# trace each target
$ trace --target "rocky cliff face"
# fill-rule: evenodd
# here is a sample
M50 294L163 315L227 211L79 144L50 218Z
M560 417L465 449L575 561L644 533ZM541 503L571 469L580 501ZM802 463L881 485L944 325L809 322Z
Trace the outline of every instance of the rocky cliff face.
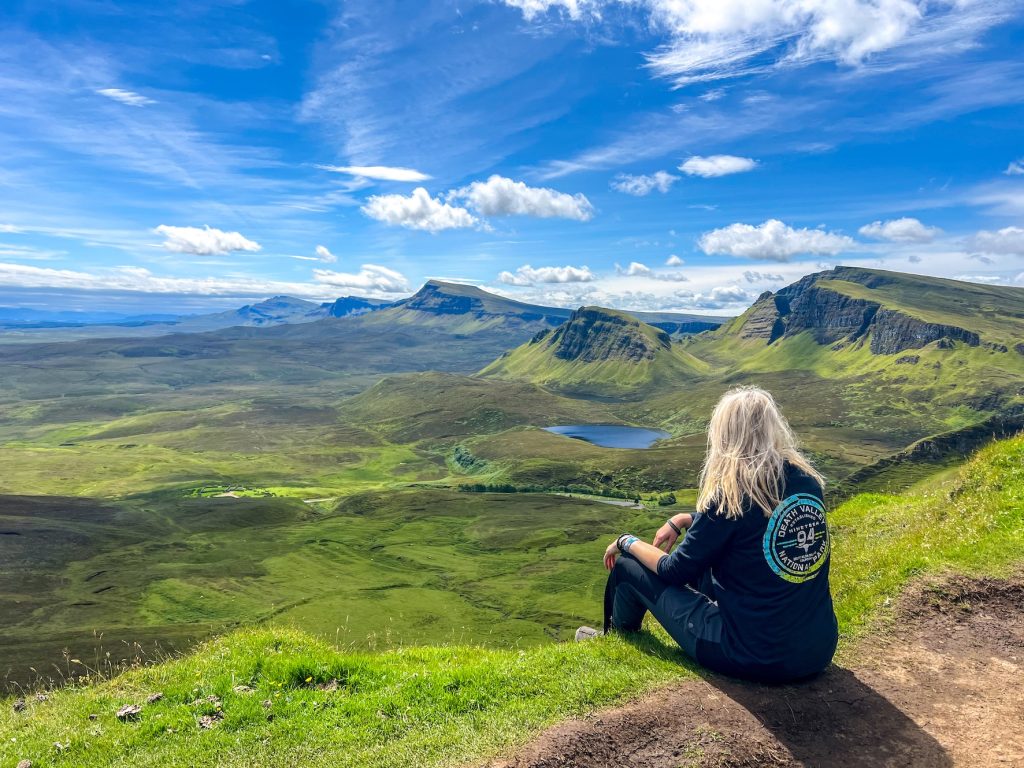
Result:
M763 294L752 307L740 332L741 338L763 338L769 344L780 338L810 331L819 344L833 344L841 342L856 342L870 336L870 350L875 354L895 354L910 349L917 349L938 340L959 341L976 347L981 341L976 333L956 326L930 323L884 307L881 303L852 297L818 284L821 279L844 279L842 267L831 272L810 275L774 294Z
M484 309L482 300L476 297L461 295L457 295L444 291L441 286L433 283L427 283L424 287L404 303L404 308L430 312L436 314L452 314L483 313Z
M595 308L581 308L573 312L568 322L553 331L545 331L535 337L531 343L544 343L553 348L553 355L560 359L587 362L598 362L608 360L618 360L633 363L653 360L659 351L671 349L671 338L666 332L648 327L646 332L643 324L636 320Z

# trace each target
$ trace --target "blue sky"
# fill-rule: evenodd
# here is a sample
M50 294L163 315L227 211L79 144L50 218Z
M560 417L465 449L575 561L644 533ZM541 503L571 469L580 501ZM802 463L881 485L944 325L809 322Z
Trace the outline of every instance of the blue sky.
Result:
M1024 286L1024 0L516 0L300 2L9 2L0 18L0 306L138 311L201 311L284 293L316 300L351 294L400 298L433 276L470 282L526 300L562 305L603 304L628 308L737 313L758 294L839 262Z

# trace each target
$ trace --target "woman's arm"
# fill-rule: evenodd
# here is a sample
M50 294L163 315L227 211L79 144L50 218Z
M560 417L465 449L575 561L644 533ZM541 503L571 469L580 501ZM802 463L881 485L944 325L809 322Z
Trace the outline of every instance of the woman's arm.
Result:
M685 584L697 578L723 551L734 529L733 521L719 521L715 515L701 514L694 519L682 544L670 555L652 545L642 542L635 536L624 534L610 544L605 553L605 567L610 570L619 554L627 552L647 568L670 584Z
M653 572L657 574L659 563L662 559L668 557L667 553L652 545L644 542L637 537L628 534L624 534L609 545L605 553L604 560L606 569L611 570L614 566L616 558L621 554L628 553Z

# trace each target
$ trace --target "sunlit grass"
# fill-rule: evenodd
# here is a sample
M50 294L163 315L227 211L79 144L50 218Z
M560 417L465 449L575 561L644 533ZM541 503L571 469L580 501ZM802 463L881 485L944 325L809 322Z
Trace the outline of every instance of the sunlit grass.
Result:
M14 713L8 700L0 708L0 764L13 764L24 758L55 766L329 765L376 766L452 764L494 754L523 741L546 724L611 703L693 673L678 653L667 648L660 633L643 635L639 646L615 637L585 644L551 643L520 649L490 649L461 645L407 648L380 653L355 652L289 628L240 630L210 642L182 658L128 672L113 680L54 691L44 703L29 698L26 712ZM1023 437L991 445L942 486L897 496L861 495L833 511L833 588L846 654L884 606L910 579L922 574L953 571L970 575L1005 574L1024 562L1024 441ZM113 715L120 705L142 702L152 692L163 692L163 700L144 706L139 722L119 723ZM596 538L580 555L596 559L605 541ZM429 563L432 547L409 554L420 563ZM483 527L476 534L483 539L504 534L497 528ZM212 729L197 725L202 715L214 717ZM324 689L337 680L337 691Z

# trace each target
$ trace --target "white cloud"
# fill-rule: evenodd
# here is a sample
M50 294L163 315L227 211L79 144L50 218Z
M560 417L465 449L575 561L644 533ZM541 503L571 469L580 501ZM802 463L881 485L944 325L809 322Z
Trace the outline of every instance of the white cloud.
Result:
M688 276L681 272L675 271L669 272L652 272L650 276L657 280L667 282L691 282Z
M371 196L361 210L366 216L393 226L398 226L435 233L447 229L475 227L480 222L467 209L455 206L431 197L425 188L417 186L409 197L398 194Z
M241 276L223 277L165 277L154 274L146 269L133 266L123 266L91 272L48 268L9 263L0 263L0 285L15 288L39 288L105 292L137 292L141 293L214 296L265 297L273 295L289 295L322 299L330 296L321 286L311 283L298 283L266 280Z
M697 156L691 157L680 165L679 169L688 175L706 178L719 177L732 174L752 171L759 165L755 159L727 155L713 155L708 157Z
M1004 174L1009 176L1024 175L1024 158L1019 160L1011 161L1004 172Z
M337 257L325 246L321 245L317 245L315 249L315 253L318 260L327 263L333 263L337 261Z
M627 268L622 268L620 265L616 264L616 273L621 275L630 276L648 276L652 274L652 270L646 264L634 261L629 264Z
M508 285L529 286L540 283L553 284L592 282L596 277L587 266L575 267L571 266L534 268L528 264L518 268L514 273L505 270L499 274L499 281Z
M997 255L1007 255L1024 256L1024 228L1011 226L995 231L982 230L967 241L968 248L978 252Z
M588 11L596 11L599 0L504 0L506 5L521 10L524 17L528 21L539 15L543 14L552 9L556 9L566 13L571 19L579 19Z
M884 221L875 221L860 228L859 232L862 236L895 242L903 242L924 243L931 242L937 235L941 234L941 230L936 227L926 226L916 218L907 217Z
M686 291L676 293L677 298L683 300L691 307L702 309L716 309L735 308L739 305L747 305L753 300L754 296L739 286L716 286L706 293L702 292L695 293Z
M155 103L155 100L146 97L134 92L117 88L96 89L95 93L106 97L118 102L126 105L140 107Z
M619 174L611 183L611 187L617 191L636 196L645 196L656 190L666 194L679 177L660 170L650 175L639 175Z
M669 256L665 263L667 267L668 266L673 267L681 266L686 262L677 255L674 254Z
M756 226L737 223L705 233L697 242L701 250L708 255L729 255L739 257L780 261L788 261L794 256L803 254L818 255L834 255L854 246L855 242L847 236L818 229L795 229L774 218Z
M765 282L781 282L785 281L785 277L783 275L775 273L766 273L750 270L746 270L743 274L745 280L750 283Z
M400 293L409 291L409 285L406 277L401 273L392 269L378 265L370 264L362 264L359 273L343 273L322 269L314 269L313 274L316 281L331 288L352 289L381 293Z
M14 225L8 224L0 224L0 233L11 234L19 234L22 230Z
M600 18L602 10L615 6L639 8L646 12L650 26L664 34L667 42L646 56L649 67L656 75L672 79L677 86L812 64L825 60L856 68L877 55L904 50L912 55L935 51L939 41L962 48L983 30L1012 15L1016 7L1013 3L978 2L974 0L504 0L505 4L520 9L528 21L554 8L576 21Z
M256 242L248 239L238 232L227 232L207 226L203 228L160 225L153 231L165 237L164 248L169 251L199 255L221 255L237 251L255 252L261 250L261 246Z
M363 178L401 182L420 182L428 180L431 176L411 168L383 166L347 166L317 165L320 169L338 173L347 174Z
M480 214L486 216L502 216L523 215L544 218L558 217L582 221L590 221L594 212L590 201L581 193L572 195L547 188L529 187L524 183L494 174L484 182L477 181L450 193L450 199L464 200Z

